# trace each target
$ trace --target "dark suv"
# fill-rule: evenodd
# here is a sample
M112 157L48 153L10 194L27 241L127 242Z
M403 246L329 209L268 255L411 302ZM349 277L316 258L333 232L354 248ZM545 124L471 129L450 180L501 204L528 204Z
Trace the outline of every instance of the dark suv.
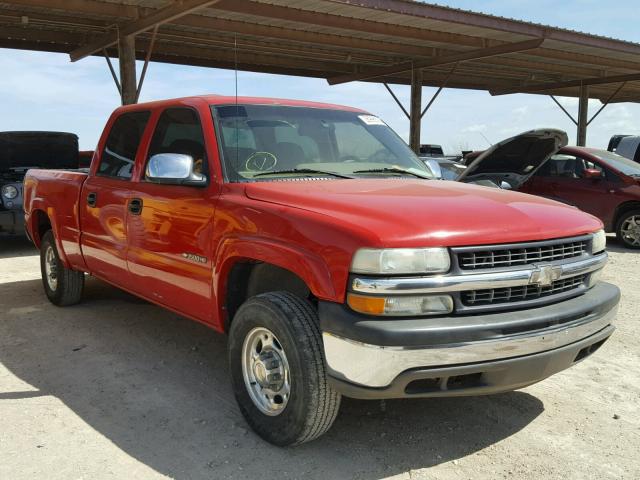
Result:
M0 132L0 233L19 234L24 233L23 197L23 181L26 171L30 168L45 168L54 169L77 168L79 163L78 150L78 138L75 134L60 132L45 132L34 131L30 132Z

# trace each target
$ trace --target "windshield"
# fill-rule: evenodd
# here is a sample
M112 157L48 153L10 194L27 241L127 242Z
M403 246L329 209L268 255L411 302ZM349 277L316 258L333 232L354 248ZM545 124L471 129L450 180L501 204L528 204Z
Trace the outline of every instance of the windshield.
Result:
M227 105L211 107L222 146L221 150L226 175L230 181L247 181L296 176L362 177L366 176L377 177L409 175L414 177L433 178L432 174L395 132L375 116L341 110L273 105Z
M604 161L609 165L624 174L631 176L640 176L640 164L619 155L615 153L603 150L590 150L590 153L596 157Z
M446 162L441 162L440 166L442 173L442 178L445 180L455 180L458 176L464 172L465 168L464 166L454 163Z

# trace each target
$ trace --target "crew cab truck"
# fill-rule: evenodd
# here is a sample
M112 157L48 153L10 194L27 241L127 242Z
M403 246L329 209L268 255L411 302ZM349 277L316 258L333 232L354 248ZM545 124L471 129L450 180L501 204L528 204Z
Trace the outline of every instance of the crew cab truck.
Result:
M433 397L488 394L521 388L561 371L590 355L610 337L619 297L618 287L597 280L607 258L602 223L595 217L554 201L520 193L451 182L433 181L429 170L382 120L366 112L348 107L286 100L205 96L120 107L109 118L88 172L33 170L26 175L24 202L28 234L40 250L44 291L54 305L71 305L80 301L86 273L228 335L230 377L238 404L248 423L261 437L279 446L311 441L329 429L337 415L342 395L367 399Z

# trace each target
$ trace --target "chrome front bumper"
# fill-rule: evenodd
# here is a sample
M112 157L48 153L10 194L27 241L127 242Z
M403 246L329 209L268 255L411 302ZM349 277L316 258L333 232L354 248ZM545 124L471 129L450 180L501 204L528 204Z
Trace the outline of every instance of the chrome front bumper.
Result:
M468 323L474 323L474 330L468 329L460 323L465 317L441 319L423 319L423 323L437 322L433 328L406 328L402 333L406 339L424 338L423 344L395 345L388 342L384 345L377 345L365 340L378 337L388 339L395 333L384 330L371 330L384 328L383 324L364 320L355 320L350 331L338 331L321 315L325 356L330 375L342 381L369 388L387 388L401 373L416 369L433 369L452 366L474 364L514 358L555 350L581 341L600 333L612 332L620 291L612 285L600 284L583 296L537 309L536 324L542 325L541 320L548 320L542 328L515 328L519 321L518 316L533 315L533 312L514 312L466 317ZM402 321L384 319L385 326L396 325L400 328L405 328ZM451 342L431 343L434 336L440 339L456 339ZM500 332L501 318L504 331L519 331L512 334Z

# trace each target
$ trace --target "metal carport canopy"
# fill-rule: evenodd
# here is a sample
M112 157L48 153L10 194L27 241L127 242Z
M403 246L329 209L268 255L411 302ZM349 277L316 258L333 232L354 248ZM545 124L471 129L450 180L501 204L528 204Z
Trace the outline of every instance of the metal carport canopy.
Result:
M83 0L0 0L0 47L69 53L73 62L90 55L120 56L120 89L125 104L135 101L141 85L136 86L134 58L171 63L252 71L325 78L332 84L358 80L412 85L411 118L411 143L414 149L419 141L420 119L423 115L420 85L440 87L485 90L492 94L527 93L580 97L578 144L586 134L588 98L597 98L604 102L640 101L640 44L521 21L406 0Z

